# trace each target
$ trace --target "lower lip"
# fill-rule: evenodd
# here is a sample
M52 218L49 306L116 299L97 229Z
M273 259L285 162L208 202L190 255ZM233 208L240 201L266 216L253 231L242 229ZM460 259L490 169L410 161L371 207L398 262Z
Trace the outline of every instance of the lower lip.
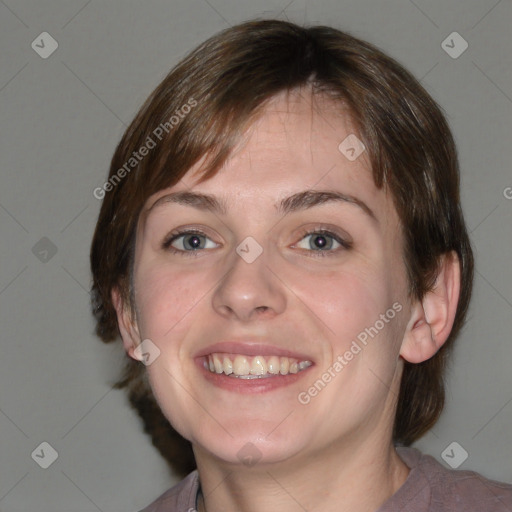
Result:
M228 376L223 373L219 374L211 372L204 367L205 358L199 358L195 361L206 380L216 386L226 390L239 393L254 394L267 392L290 385L302 378L304 374L315 365L309 367L294 374L281 375L265 378L243 379Z

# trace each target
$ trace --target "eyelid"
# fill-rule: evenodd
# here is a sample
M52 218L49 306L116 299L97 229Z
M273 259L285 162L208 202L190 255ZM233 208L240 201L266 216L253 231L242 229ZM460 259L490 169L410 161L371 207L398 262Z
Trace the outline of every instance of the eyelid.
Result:
M340 229L321 224L311 227L303 227L296 236L300 237L296 243L290 247L294 247L308 236L317 235L323 235L332 238L341 246L331 250L324 250L320 249L316 250L298 248L300 250L309 253L313 256L335 256L341 251L352 250L353 244L353 239L343 230L343 234L339 233ZM206 249L206 248L191 250L175 249L171 244L176 240L184 236L195 234L210 239L213 243L218 244L205 230L191 226L186 226L176 229L167 235L161 245L162 249L179 255L196 257L206 250L212 250L212 248Z
M339 228L335 228L322 225L304 228L300 231L300 237L297 243L296 243L291 247L294 247L306 237L313 235L324 235L332 238L338 242L341 246L341 248L326 251L318 250L315 251L311 250L307 250L307 252L318 253L321 255L335 254L342 250L350 250L353 246L353 240L344 230L341 234Z
M172 231L165 237L161 245L163 249L168 250L173 249L170 244L178 238L182 236L196 234L208 238L216 243L209 234L202 229L191 227L184 227L182 228L178 228ZM176 250L179 252L197 252L195 251L186 251Z

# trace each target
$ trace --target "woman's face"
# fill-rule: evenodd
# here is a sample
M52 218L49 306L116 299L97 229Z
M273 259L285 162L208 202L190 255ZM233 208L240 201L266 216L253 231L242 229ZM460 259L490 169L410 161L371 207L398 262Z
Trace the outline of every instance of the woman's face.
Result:
M314 456L337 445L355 447L390 434L402 363L398 357L409 312L401 230L390 195L376 188L363 153L355 159L358 147L343 141L352 133L349 121L336 105L323 98L278 95L248 132L248 138L215 177L197 185L196 165L181 182L149 198L138 228L134 272L136 324L144 348L158 356L146 367L154 394L170 423L195 445L196 453L207 453L230 463L276 462ZM177 192L209 195L210 201L190 196L168 196Z

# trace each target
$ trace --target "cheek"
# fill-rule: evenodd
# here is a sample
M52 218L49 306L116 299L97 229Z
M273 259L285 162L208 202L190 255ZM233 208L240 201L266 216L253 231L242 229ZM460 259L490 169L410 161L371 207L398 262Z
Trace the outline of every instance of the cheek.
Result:
M155 340L163 340L177 335L186 325L186 321L183 321L192 310L199 305L209 287L203 273L199 272L197 266L191 266L189 271L182 268L178 271L167 264L154 262L137 271L135 281L135 299L138 311L138 320L141 336Z
M294 290L301 300L307 307L319 320L319 324L325 334L326 338L331 340L332 351L339 353L344 350L358 334L378 320L380 314L385 312L393 303L393 292L388 281L377 268L367 267L358 269L353 266L344 270L339 270L325 274L303 274L296 276Z

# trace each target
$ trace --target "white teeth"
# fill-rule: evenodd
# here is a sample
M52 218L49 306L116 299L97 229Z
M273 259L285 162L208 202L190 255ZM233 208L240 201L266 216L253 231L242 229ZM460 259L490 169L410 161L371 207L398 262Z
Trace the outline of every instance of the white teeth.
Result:
M245 375L249 375L250 371L250 367L246 357L241 355L237 355L234 360L233 365L233 373L238 376Z
M294 358L271 356L252 356L237 355L230 356L226 354L218 353L214 353L209 355L206 359L205 366L210 372L218 374L224 374L232 377L244 379L266 378L281 375L295 374L311 366L312 362L308 360L300 361Z
M268 361L268 373L273 374L279 374L280 366L280 362L278 357L276 356L271 356Z
M263 357L259 356L257 356L253 358L252 364L250 372L253 375L263 375L267 373L267 366L266 362Z
M227 375L229 375L233 373L233 365L231 361L228 357L224 357L223 362L224 373Z
M223 364L218 356L217 354L213 355L213 360L215 371L215 372L219 374L223 372Z

